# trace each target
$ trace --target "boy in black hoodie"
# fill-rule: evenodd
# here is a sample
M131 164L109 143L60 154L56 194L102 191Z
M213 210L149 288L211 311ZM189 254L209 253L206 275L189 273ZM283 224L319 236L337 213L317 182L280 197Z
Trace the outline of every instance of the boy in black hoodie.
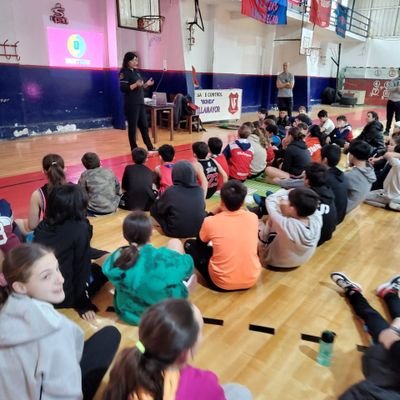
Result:
M333 191L335 199L334 198L337 214L337 224L340 224L344 219L346 212L348 200L347 196L348 186L347 178L341 170L337 168L337 166L341 158L341 150L339 146L331 144L321 148L321 163L328 167L328 175L327 184Z
M314 162L305 167L305 175L304 182L306 187L308 187L318 194L320 198L319 210L322 215L323 224L322 226L320 239L317 246L318 246L331 239L332 235L336 228L337 220L337 213L334 200L334 195L330 187L327 186L328 170L325 166L319 163Z

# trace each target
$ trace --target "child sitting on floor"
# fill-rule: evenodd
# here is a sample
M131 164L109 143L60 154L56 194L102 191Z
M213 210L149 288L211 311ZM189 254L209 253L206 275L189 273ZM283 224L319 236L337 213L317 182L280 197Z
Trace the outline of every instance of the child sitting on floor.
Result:
M208 139L208 146L211 154L211 158L218 162L218 163L222 168L228 177L229 173L229 167L225 156L222 152L221 154L223 143L221 139L217 137L212 137ZM218 183L218 188L219 190L222 186L224 182L222 176L219 176Z
M156 185L159 190L159 194L162 194L167 188L173 184L171 175L173 166L174 166L173 160L175 155L175 150L173 146L168 144L163 144L158 150L159 156L161 161L160 165L155 167L154 172Z
M135 211L126 217L123 223L123 234L129 245L117 250L108 257L103 265L103 271L116 288L114 300L115 309L120 318L126 322L137 325L143 312L150 306L168 298L188 298L188 288L183 282L191 278L193 271L193 259L184 253L183 246L179 239L170 239L166 247L155 248L150 242L152 233L152 226L150 218L142 211Z
M84 188L88 196L88 211L89 215L105 215L115 212L118 206L120 198L120 185L114 173L111 169L101 167L99 158L97 154L92 152L88 152L83 155L81 160L86 170L81 175L79 179L78 184Z
M314 253L320 238L322 223L322 216L318 210L319 196L312 190L308 188L297 188L289 191L282 189L275 193L268 196L266 200L266 207L269 215L266 223L260 222L259 229L259 241L258 252L262 265L283 268L291 268L296 267L308 261Z
M329 136L331 132L335 129L335 126L333 122L328 116L328 112L325 110L320 110L317 115L320 121L320 129L323 136L325 137Z
M335 144L343 148L347 142L347 144L353 140L352 129L351 125L347 121L347 117L344 115L339 115L336 119L337 123L336 128L332 131L327 139L327 143Z

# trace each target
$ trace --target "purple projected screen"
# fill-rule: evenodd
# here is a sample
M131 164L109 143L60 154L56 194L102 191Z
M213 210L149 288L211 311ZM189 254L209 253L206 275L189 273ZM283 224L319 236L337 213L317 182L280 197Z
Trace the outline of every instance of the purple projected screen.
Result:
M48 27L47 30L48 45L49 61L49 66L77 68L103 68L103 34L100 33L69 29L63 29Z

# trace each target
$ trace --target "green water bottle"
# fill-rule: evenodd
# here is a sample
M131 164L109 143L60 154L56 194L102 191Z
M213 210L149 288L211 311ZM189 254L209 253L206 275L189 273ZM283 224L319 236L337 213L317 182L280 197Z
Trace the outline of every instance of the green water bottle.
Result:
M334 332L326 330L327 331L323 331L319 342L320 343L319 352L317 356L317 362L321 365L326 366L330 366L333 353L333 345L334 339L336 335Z

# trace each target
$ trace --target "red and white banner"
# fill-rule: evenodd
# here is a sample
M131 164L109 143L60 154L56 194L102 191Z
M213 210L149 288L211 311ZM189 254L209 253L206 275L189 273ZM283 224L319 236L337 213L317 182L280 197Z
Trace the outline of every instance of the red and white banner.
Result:
M205 122L227 120L235 120L240 119L241 115L242 95L242 89L225 89L217 90L212 89L210 90L195 90L195 104L198 108L196 114L200 116L201 120Z
M310 18L310 22L321 27L325 28L329 27L330 23L330 17L332 4L332 0L311 0Z
M345 78L344 89L349 90L365 91L365 105L372 105L385 106L389 95L388 86L390 80L384 79L369 79Z

